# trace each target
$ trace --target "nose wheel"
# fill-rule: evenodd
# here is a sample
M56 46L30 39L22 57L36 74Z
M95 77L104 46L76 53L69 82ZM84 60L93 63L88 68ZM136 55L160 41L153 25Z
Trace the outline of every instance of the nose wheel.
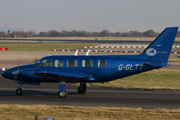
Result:
M16 89L16 94L18 95L22 95L23 93L23 91L20 87Z

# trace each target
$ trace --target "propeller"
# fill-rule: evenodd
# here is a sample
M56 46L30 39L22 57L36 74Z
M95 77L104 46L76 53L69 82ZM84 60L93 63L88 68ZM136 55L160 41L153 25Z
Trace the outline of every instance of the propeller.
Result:
M12 71L13 77L13 79L16 83L16 81L20 81L21 82L22 69L21 71L20 68L19 63L20 59L18 57L18 70L17 70L13 72ZM30 64L36 62L38 59L35 57L34 61L28 64Z
M18 80L19 76L20 78L19 70L15 71L12 73L14 75L13 80Z
M18 70L17 70L11 73L14 75L13 80L18 80L20 76L20 72L19 63L19 56L18 59Z

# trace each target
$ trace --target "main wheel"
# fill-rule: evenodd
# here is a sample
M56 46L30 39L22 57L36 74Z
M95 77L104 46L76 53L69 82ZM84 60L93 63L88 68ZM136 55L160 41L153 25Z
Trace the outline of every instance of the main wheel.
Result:
M64 98L67 97L67 91L60 91L62 92L58 92L58 94L60 98Z
M20 87L16 89L16 94L18 95L22 95L23 93L23 91Z
M78 89L77 90L80 95L84 95L86 92L86 88L84 87L78 87Z

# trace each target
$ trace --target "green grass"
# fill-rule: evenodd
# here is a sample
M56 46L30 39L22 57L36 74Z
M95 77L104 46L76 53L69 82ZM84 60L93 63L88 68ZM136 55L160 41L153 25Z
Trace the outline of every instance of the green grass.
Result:
M89 46L98 45L98 43L30 43L26 42L28 43L24 42L0 42L0 48L7 48L11 51L49 51L53 49L73 49L84 48L84 46Z
M114 80L116 81L111 81L103 84L99 83L92 83L93 87L99 87L110 88L127 89L144 90L150 90L167 91L180 91L180 71L176 70L168 70L162 69L160 70L156 70L150 71L143 73L138 74L131 76L120 79ZM89 87L90 87L89 83L88 86ZM78 85L77 83L76 85Z
M173 58L167 60L170 62L180 62L180 59L178 55L178 58Z
M37 105L0 105L0 119L3 120L33 120L37 115L39 119L45 118L46 116L50 116L57 120L168 120L172 119L175 120L180 119L180 110L178 109L156 109L152 110L137 108L120 108L112 107L114 108L106 107L83 107L63 106L57 106Z

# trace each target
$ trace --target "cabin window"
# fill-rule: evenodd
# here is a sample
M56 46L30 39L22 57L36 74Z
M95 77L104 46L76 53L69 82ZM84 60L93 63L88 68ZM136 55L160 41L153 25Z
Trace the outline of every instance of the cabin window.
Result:
M107 67L107 61L105 60L99 60L98 63L98 67Z
M55 60L55 67L63 67L64 61L62 60Z
M93 60L83 60L82 62L82 66L85 67L93 67Z
M53 60L43 60L40 65L40 67L53 67Z
M67 63L67 67L77 67L78 65L78 60L68 60Z

